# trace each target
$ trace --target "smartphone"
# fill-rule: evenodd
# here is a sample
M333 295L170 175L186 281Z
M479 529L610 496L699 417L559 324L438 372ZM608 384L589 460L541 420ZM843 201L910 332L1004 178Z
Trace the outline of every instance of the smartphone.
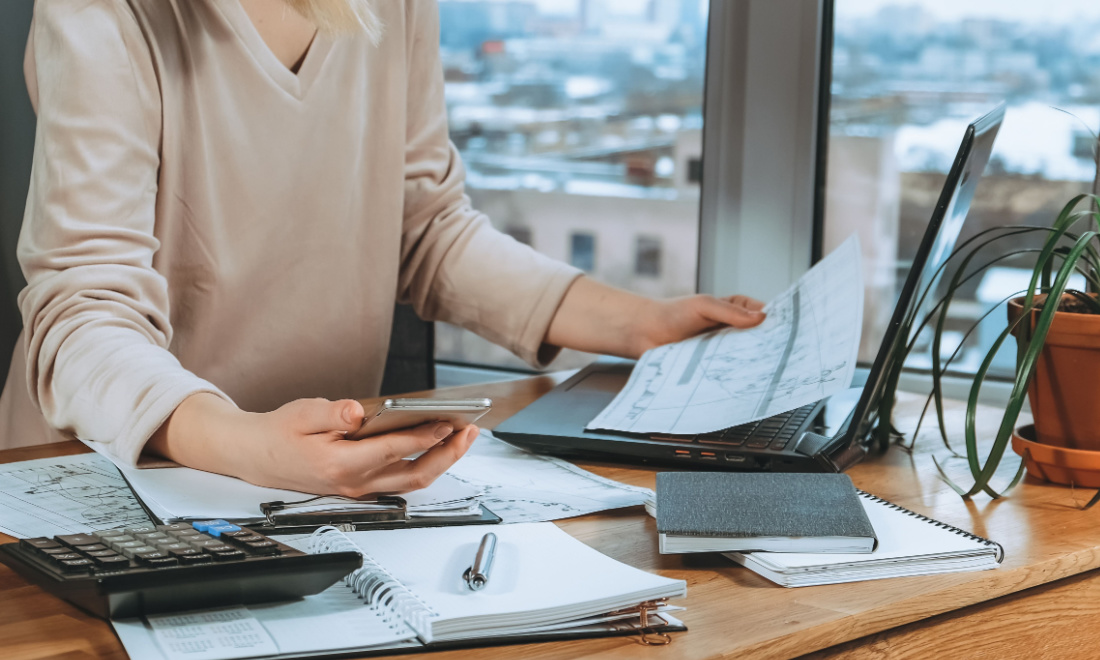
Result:
M364 421L358 430L347 435L348 439L356 440L365 437L416 426L430 422L449 422L457 432L475 421L491 410L492 402L490 398L461 399L393 398L385 400L365 416Z

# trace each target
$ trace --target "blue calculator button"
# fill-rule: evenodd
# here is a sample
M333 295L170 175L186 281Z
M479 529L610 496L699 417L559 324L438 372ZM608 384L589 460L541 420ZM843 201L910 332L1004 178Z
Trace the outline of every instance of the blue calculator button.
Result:
M192 523L192 527L201 532L207 532L210 527L229 525L227 521L219 519L214 520L197 521Z
M241 527L227 523L222 525L213 525L207 528L206 533L218 539L222 533L241 531Z

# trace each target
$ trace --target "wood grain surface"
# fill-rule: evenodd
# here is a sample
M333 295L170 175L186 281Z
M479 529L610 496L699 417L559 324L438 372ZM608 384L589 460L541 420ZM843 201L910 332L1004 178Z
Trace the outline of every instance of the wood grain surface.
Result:
M954 457L930 427L922 432L912 453L895 448L883 456L871 458L848 471L858 487L913 510L1000 542L1006 549L1006 560L998 570L948 575L915 577L791 589L780 587L720 557L709 555L662 556L658 553L654 523L640 507L585 516L557 523L577 538L615 559L688 583L688 596L679 602L689 632L676 634L669 647L645 648L629 637L546 643L432 653L436 659L657 658L790 658L802 655L821 660L839 658L1098 658L1100 584L1090 572L1100 566L1100 509L1081 511L1093 492L1025 480L1007 499L993 500L983 494L965 502L940 478L931 458L935 456L960 483L967 479L965 459ZM0 565L0 658L126 658L109 625L37 589ZM565 373L505 383L438 390L427 396L491 396L496 405L483 424L490 428L564 379ZM583 462L581 466L618 481L653 488L655 469ZM86 451L76 442L0 452L0 463ZM924 399L907 395L900 406L895 426L911 432ZM980 436L992 436L997 411L986 410L979 417ZM952 429L962 429L961 404L951 404L947 422ZM1007 483L1019 460L1010 453L999 482Z

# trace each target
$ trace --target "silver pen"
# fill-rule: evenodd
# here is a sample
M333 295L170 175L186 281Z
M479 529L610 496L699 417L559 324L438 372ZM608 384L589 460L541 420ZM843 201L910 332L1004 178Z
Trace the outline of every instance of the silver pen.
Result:
M494 559L497 537L492 533L486 533L483 537L474 559L473 564L464 572L463 577L469 589L475 591L482 589L488 582Z

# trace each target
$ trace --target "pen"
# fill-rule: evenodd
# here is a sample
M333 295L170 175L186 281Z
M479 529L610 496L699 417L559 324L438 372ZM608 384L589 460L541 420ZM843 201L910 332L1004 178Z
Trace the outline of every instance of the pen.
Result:
M482 589L488 583L490 572L493 564L497 539L494 533L486 533L482 539L472 565L464 572L463 577L469 589L475 591Z

